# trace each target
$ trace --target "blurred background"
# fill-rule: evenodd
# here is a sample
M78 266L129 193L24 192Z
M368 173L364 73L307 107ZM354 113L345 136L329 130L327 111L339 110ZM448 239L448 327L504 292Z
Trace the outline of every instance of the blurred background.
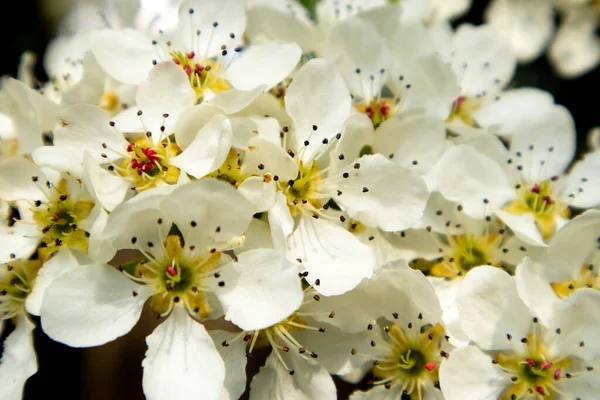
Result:
M145 350L144 338L153 330L158 321L149 313L144 313L141 323L128 335L105 346L92 349L73 349L52 341L37 328L35 334L35 346L38 354L39 372L28 380L25 391L25 399L36 399L55 396L62 399L143 399L141 388L141 363ZM48 42L54 35L57 22L70 6L71 0L21 0L12 2L10 13L4 12L5 17L10 20L0 25L1 37L5 37L0 62L0 75L15 76L21 55L26 50L33 51L41 61ZM577 130L579 156L585 149L585 139L589 129L600 125L600 109L596 91L600 89L600 68L572 80L561 79L554 74L544 56L532 63L519 66L513 83L515 87L532 86L551 92L557 104L565 105L573 115ZM454 26L464 23L481 24L484 10L489 0L473 0L473 5L469 13L454 22ZM342 385L339 396L343 400L355 386ZM42 80L46 79L41 62L37 62L36 75ZM314 4L315 0L303 0L303 3ZM9 332L3 332L3 340Z

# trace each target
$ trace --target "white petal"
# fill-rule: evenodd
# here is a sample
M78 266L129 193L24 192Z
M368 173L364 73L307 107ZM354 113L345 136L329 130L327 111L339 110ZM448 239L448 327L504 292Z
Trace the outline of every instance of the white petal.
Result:
M251 90L261 85L266 85L266 90L271 88L286 78L294 69L300 59L302 52L301 48L297 44L273 41L270 41L251 46L240 54L240 57L234 61L227 69L227 78L236 89L247 90Z
M21 399L23 395L23 391L25 383L29 377L36 373L38 368L32 334L35 326L25 315L21 315L16 322L16 329L4 340L4 348L0 365L0 385L2 389L1 397L6 400L13 399Z
M352 161L360 156L362 151L366 146L370 146L375 152L383 152L381 148L375 149L373 149L373 144L375 138L374 133L374 129L372 121L363 113L357 113L347 120L341 137L336 144L335 151L330 152L330 165L333 171L331 172L336 172L341 168L352 164ZM344 155L343 161L338 158L340 154ZM389 150L385 147L385 151Z
M222 111L218 108L205 103L189 108L182 113L177 120L174 130L177 144L182 148L186 148L193 142L196 137L200 127L205 126L214 116L222 114Z
M474 96L488 92L495 88L500 89L510 81L516 68L516 58L508 42L501 38L496 36L490 27L484 25L476 27L466 24L462 24L455 34L453 50L452 66L459 78L462 93L468 96Z
M513 349L520 339L527 336L532 320L531 313L519 297L514 279L501 269L488 266L480 266L469 271L457 292L457 304L463 329L468 336L483 349L494 350ZM507 337L509 333L512 337L513 344Z
M254 213L254 207L231 185L225 182L210 178L191 182L179 187L165 200L162 206L179 229L182 234L187 245L195 245L199 250L212 248L223 243L227 243L243 234L250 222ZM203 199L199 204L198 199ZM194 207L189 206L194 203Z
M70 149L83 160L83 151L88 150L93 157L99 162L106 162L106 160L116 160L123 157L126 153L126 148L128 143L120 132L116 128L109 125L110 120L104 111L98 107L84 104L78 104L61 109L59 116L61 121L54 130L54 145ZM103 158L101 154L106 154L107 158ZM106 148L102 145L105 144Z
M485 19L498 34L509 41L521 62L529 62L540 56L551 38L554 30L554 15L551 2L544 0L519 1L515 0L494 0L485 11Z
M78 260L72 252L65 248L60 250L51 259L44 263L43 267L39 271L32 290L27 297L25 303L27 311L34 315L39 316L44 295L47 288L54 280L64 272L70 270L79 266L83 260Z
M196 178L200 178L220 167L225 160L231 147L232 137L232 127L228 118L222 115L216 115L205 125L198 131L194 140L184 149L182 153L170 160L171 164L181 169Z
M240 252L255 249L273 249L273 241L271 237L270 224L266 221L260 220L254 217L245 233L246 239L243 245L238 249Z
M330 138L341 132L345 120L350 116L351 108L351 101L350 94L343 79L335 70L334 66L322 59L313 59L304 65L298 72L287 90L285 101L286 110L293 121L294 135L298 149L306 139L313 143L303 153L303 159L308 160L320 146L323 138Z
M521 152L522 158L513 160L523 166L522 172L523 178L531 182L537 182L563 173L572 160L575 154L576 138L574 121L569 111L563 106L542 107L538 113L532 114L530 120L524 121L519 127L519 133L512 138L510 149L513 153Z
M251 203L253 204L255 213L265 212L271 209L275 201L276 189L275 181L270 178L266 178L258 176L253 176L244 180L244 182L238 187L238 191Z
M501 135L511 135L519 131L520 125L529 118L531 113L537 113L537 109L550 106L554 104L554 99L550 93L542 90L531 88L519 88L504 92L494 101L484 105L476 110L472 115L478 124L484 127L490 127L497 126L501 127Z
M288 251L288 239L294 229L294 220L291 215L286 198L281 192L277 192L273 206L269 212L268 217L274 248L279 251Z
M466 213L474 218L481 218L492 210L499 208L514 197L514 189L503 167L490 158L482 154L469 146L462 145L451 148L447 151L438 165L441 170L439 177L439 190L446 199L462 204ZM488 200L488 204L484 204L484 199Z
M509 380L508 374L503 373L500 369L491 363L491 358L474 346L468 346L461 348L455 349L451 354L449 359L442 362L440 369L440 382L442 390L447 400L462 400L466 399L489 400L494 400L498 399L504 389L513 383Z
M443 311L442 318L446 332L449 337L449 342L454 346L461 347L470 343L470 340L462 328L456 298L457 291L462 281L458 279L450 280L446 280L443 278L428 277L435 288L435 292L439 299L440 305Z
M554 343L558 353L563 354L571 354L586 360L596 360L600 355L600 292L595 289L584 288L578 290L566 299L557 304L555 308L552 322L554 327L561 329L561 334L556 336Z
M24 158L16 157L4 158L0 163L0 198L5 201L28 200L34 201L37 200L46 200L46 191L45 186L46 178L42 171L35 164ZM33 182L33 177L37 177L37 182Z
M310 400L314 399L331 400L336 400L336 388L330 376L323 366L316 361L305 359L295 354L285 354L285 360L289 369L294 370L295 374L291 375L273 353L267 359L266 364L252 381L250 388L252 399L293 400Z
M43 168L43 167L50 168L63 173L69 173L76 177L82 177L82 166L78 156L68 149L55 146L43 146L34 150L31 156L35 164Z
M597 35L597 16L596 11L591 9L596 5L591 4L588 6L570 8L567 12L550 47L549 56L551 62L557 72L562 76L566 78L574 78L595 68L600 61L600 40Z
M159 104L165 107L164 112L168 113L177 108L191 106L196 102L196 96L194 90L190 85L188 77L181 67L170 61L167 61L156 64L149 72L148 78L143 83L139 85L136 95L136 104L142 108L148 105L155 105Z
M552 240L548 252L548 258L552 266L551 271L560 271L559 275L552 278L558 280L566 280L575 278L581 272L581 267L589 262L590 255L597 251L598 243L598 237L600 237L600 211L594 210L589 210L573 219L560 230L556 234Z
M282 253L265 249L257 249L245 252L239 255L237 260L227 265L221 273L221 278L225 283L225 287L217 291L216 294L223 306L225 313L225 319L231 321L242 329L248 331L267 328L285 319L298 309L302 303L303 293L296 266L286 260Z
M268 173L279 178L282 182L286 182L290 180L298 178L298 167L295 160L283 149L270 141L255 135L248 143L248 150L245 155L244 162L242 166L242 172L245 174L256 174L260 175Z
M600 152L588 153L583 160L575 164L567 179L567 183L562 192L568 197L570 206L581 208L597 207L600 203L600 179L597 178L597 172L600 168Z
M266 86L262 85L250 90L242 90L234 89L219 93L206 102L209 104L219 108L226 114L233 114L240 111L249 105L265 91Z
M17 221L12 227L9 227L4 224L0 224L0 243L3 243L0 247L0 263L7 263L14 259L25 258L29 257L36 249L41 238L41 234L37 231L37 226L28 222L21 222Z
M460 16L466 12L471 7L472 0L434 0L433 3L436 13L435 15L437 20L449 20Z
M522 240L529 244L536 246L547 246L537 226L534 216L530 214L523 214L521 215L513 214L503 211L496 211L496 215Z
M98 200L107 211L111 211L124 200L127 193L130 187L127 181L105 170L98 165L89 152L84 151L84 172L83 177L86 187L97 201Z
M139 319L144 304L151 293L149 289L133 282L113 267L103 264L95 264L67 270L46 288L41 310L42 329L52 338L73 347L85 347L101 345L117 338L129 332Z
M199 398L210 400L219 400L225 378L225 366L211 338L206 331L204 326L189 317L183 307L177 306L166 320L154 330L152 334L146 338L148 348L145 358L142 363L144 369L142 382L146 398L150 400L172 398L180 398L184 399Z
M230 48L236 47L242 37L246 24L245 1L241 0L225 0L216 2L201 0L183 0L180 6L179 11L178 33L187 50L195 52L206 59L211 58L221 53L221 45L225 44ZM233 33L237 41L232 41L229 33ZM200 35L195 34L200 31Z
M417 173L425 173L439 160L445 148L446 134L446 128L442 119L421 114L411 113L387 120L377 129L374 150L383 154L396 164L406 167Z
M208 332L212 339L215 347L219 353L225 365L225 376L224 387L219 400L238 400L245 390L246 384L246 372L245 372L247 360L246 353L246 348L247 342L239 340L232 343L233 339L239 334L230 332L218 330L213 330ZM227 346L223 346L223 342L227 342Z
M535 265L527 256L521 265L516 268L515 279L517 285L517 289L520 297L527 306L540 320L546 326L550 326L554 305L560 300L551 287L549 282L542 277L540 271L540 266Z
M341 182L335 184L333 194L337 189L343 193L335 197L337 202L354 218L371 227L378 227L385 231L397 231L409 228L418 222L422 217L429 193L423 179L415 173L397 165L380 154L364 156L356 160L353 167L348 166L343 172L349 174L349 178L342 178Z
M128 28L120 30L106 29L94 32L91 41L91 49L98 62L107 73L117 80L125 83L138 84L144 81L147 77L149 72L152 67L152 60L156 58L156 53L150 39L140 31Z
M277 6L276 2L266 1L265 4L250 5L247 11L248 25L245 33L251 40L259 38L265 38L296 42L299 44L305 53L314 51L317 44L312 25L306 17L306 19L300 14L307 11L300 4L285 1L281 2L281 10ZM288 4L291 6L289 10L285 8Z
M441 309L433 287L421 271L409 269L405 261L397 261L381 268L372 279L363 280L355 289L339 296L323 296L319 301L306 306L302 309L322 312L324 316L314 316L315 319L338 327L345 332L352 333L358 333L364 331L366 326L379 318L384 317L391 320L395 315L399 315L399 324L405 325L416 320L421 313L424 323L440 323ZM335 311L335 316L332 320L328 316L331 311Z
M302 259L302 265L309 273L306 279L321 293L327 296L341 294L350 290L357 286L363 278L369 278L372 274L375 263L375 259L371 249L362 243L351 233L336 223L313 218L309 216L303 215L296 229L289 239L290 251L293 259ZM319 284L314 283L318 278Z

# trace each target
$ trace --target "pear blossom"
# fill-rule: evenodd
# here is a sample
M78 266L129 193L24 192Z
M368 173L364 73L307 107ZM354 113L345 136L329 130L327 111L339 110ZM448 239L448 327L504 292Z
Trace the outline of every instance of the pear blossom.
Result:
M547 321L537 317L537 307L528 308L521 299L514 279L501 270L490 267L481 267L467 273L466 283L456 297L463 329L475 344L454 350L447 361L442 364L440 371L440 383L446 399L476 399L517 398L553 396L560 399L593 397L597 391L597 341L587 335L591 342L582 340L584 330L573 315L572 307L558 311Z
M246 330L264 329L298 308L302 300L302 291L296 268L280 254L270 249L252 249L238 254L228 253L243 244L243 233L252 218L252 206L229 184L210 179L187 183L174 190L168 187L147 191L120 205L110 215L102 236L113 248L101 256L107 261L118 249L129 248L139 250L143 257L128 264L115 268L97 261L90 264L69 269L53 280L44 293L40 312L43 330L56 340L78 347L100 345L127 333L137 321L146 302L157 313L166 318L147 339L148 349L143 363L144 371L143 385L147 398L164 398L167 394L178 393L183 396L201 395L207 398L218 398L223 388L225 372L224 364L211 339L200 321L222 316ZM70 299L77 299L78 306L67 309L61 305ZM174 223L182 236L168 235ZM194 208L188 205L201 198ZM164 380L166 374L173 378ZM199 377L203 385L197 385Z
M268 215L275 243L289 252L291 258L297 261L301 270L309 272L307 281L317 286L317 290L326 295L339 294L351 289L363 278L371 275L374 265L373 252L335 220L343 222L351 218L369 227L390 231L405 229L417 222L425 206L427 192L423 179L379 155L352 155L353 162L331 174L328 162L335 143L341 138L343 126L351 112L350 97L341 78L325 60L314 59L303 66L288 89L285 100L286 109L292 120L292 129L284 126L281 144L255 137L250 140L247 154L241 168L242 172L269 175L276 183L277 195ZM345 213L339 214L327 203L334 200ZM394 187L385 187L386 180L405 183ZM341 253L345 258L331 257L331 249ZM334 154L339 161L345 160L345 153Z

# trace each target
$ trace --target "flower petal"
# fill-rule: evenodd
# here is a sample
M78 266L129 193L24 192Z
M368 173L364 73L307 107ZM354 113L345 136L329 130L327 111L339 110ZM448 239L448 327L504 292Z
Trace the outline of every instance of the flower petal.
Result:
M8 336L4 342L4 348L0 362L0 385L2 388L2 399L21 399L23 395L23 389L28 378L37 372L38 367L33 340L33 332L35 325L24 315L20 315L17 320L15 330Z
M309 273L305 279L321 293L327 296L342 294L356 287L363 278L369 278L372 274L376 260L371 249L362 243L351 233L336 223L303 215L296 229L289 238L289 245L292 259L302 259L302 265Z
M274 248L279 251L288 251L288 240L294 229L294 220L287 205L286 197L280 192L276 192L275 199L273 206L268 214L268 219Z
M498 268L487 266L482 266L471 269L457 290L457 304L463 330L476 343L484 350L495 350L514 349L521 339L527 336L530 327L532 323L532 316L529 310L518 296L515 280L504 271Z
M229 80L235 88L243 90L251 90L261 85L266 85L266 91L285 79L294 69L298 63L302 54L302 50L297 44L275 41L269 41L251 46L240 53L240 57L233 61L231 65L227 68L227 76Z
M289 316L301 306L303 298L303 293L296 266L285 259L282 253L266 249L255 249L243 253L238 256L237 260L225 266L221 274L221 278L225 283L225 287L217 290L216 294L223 306L225 313L225 319L231 321L245 331L264 329L281 321Z
M171 113L175 110L194 105L196 101L196 95L189 82L188 77L181 67L170 61L165 61L159 63L150 70L147 79L139 85L136 95L136 104L143 109L146 105L163 105L165 113Z
M16 157L9 157L0 161L0 199L5 201L28 200L32 201L39 200L47 200L46 178L40 168L30 161L24 158Z
M85 347L101 345L126 334L137 322L141 314L142 308L148 297L152 295L150 289L135 283L114 268L105 264L93 264L69 269L55 279L46 289L40 313L43 330L52 338L73 347Z
M246 366L247 362L246 351L247 342L241 340L233 341L233 339L240 334L219 330L212 330L208 332L212 339L216 349L220 354L225 366L225 376L224 387L219 400L238 400L245 390L246 386ZM226 347L222 343L227 343Z
M182 153L170 160L171 164L181 169L196 178L200 178L215 170L221 166L227 157L230 149L233 135L231 123L228 118L222 115L216 115L207 122L198 132L194 140L184 149Z
M88 151L84 151L84 168L83 179L86 187L92 194L94 198L98 200L107 211L111 211L124 200L130 187L127 181L101 168L93 158Z
M31 223L17 221L13 226L9 227L4 224L0 224L0 243L3 243L0 247L0 263L6 263L16 259L29 257L36 249L41 239L41 235L37 229L37 226Z
M279 146L264 138L256 136L249 140L248 145L248 150L245 155L244 162L242 166L242 172L245 174L254 174L261 175L267 173L277 177L283 182L298 178L298 167L295 160Z
M148 347L145 358L142 363L144 369L142 382L146 398L150 400L172 398L180 398L184 399L199 398L210 400L219 400L225 378L225 365L215 347L214 343L202 324L189 317L183 307L176 306L170 316L160 325L146 339Z
M262 213L270 210L275 202L276 188L275 182L269 177L252 176L244 180L244 182L238 187L238 191L251 203L253 204L255 213Z

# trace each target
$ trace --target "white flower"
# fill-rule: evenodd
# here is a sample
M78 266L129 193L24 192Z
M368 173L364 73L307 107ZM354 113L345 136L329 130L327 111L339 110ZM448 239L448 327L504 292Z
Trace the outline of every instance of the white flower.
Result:
M523 398L529 396L555 396L560 399L583 398L593 398L598 389L598 379L593 367L598 365L597 339L591 338L592 342L584 342L581 336L586 334L569 308L558 313L549 324L537 318L537 307L530 309L523 302L518 294L514 278L499 269L490 267L480 267L469 272L457 296L458 308L463 328L471 340L480 347L468 346L454 350L447 361L442 364L439 377L446 399L496 399L500 397L512 398ZM588 344L593 351L586 351Z
M573 120L567 110L559 106L541 107L537 115L532 115L528 124L521 126L522 133L513 137L509 152L505 150L503 145L493 139L477 139L469 145L460 145L449 149L435 169L439 172L437 184L442 195L448 199L462 204L468 216L478 217L493 212L522 239L534 245L545 246L545 241L563 226L569 216L568 207L583 208L598 204L597 183L593 176L594 159L580 164L564 177L565 170L573 158L575 147L575 136Z
M167 394L178 393L183 396L201 395L207 398L220 398L225 373L222 360L205 330L197 321L222 316L247 330L266 328L298 308L303 298L296 268L281 255L272 250L256 249L233 255L231 261L220 261L229 257L226 252L239 246L243 239L242 234L252 219L253 209L234 188L225 183L208 179L189 183L173 191L168 187L155 189L139 195L118 207L111 213L102 237L113 248L101 255L109 260L117 249L129 248L139 250L144 257L118 269L99 263L71 268L55 279L45 291L40 312L44 331L55 339L73 346L90 346L103 344L128 332L138 320L146 300L155 312L168 317L147 339L149 348L144 361L144 390L148 398L164 398ZM176 225L181 237L169 234L172 224ZM76 300L77 306L66 308L61 305Z
M241 168L242 173L267 174L276 182L278 192L269 214L274 243L282 248L289 250L291 258L297 260L301 269L309 272L307 280L323 294L339 294L351 289L363 278L371 275L375 260L370 249L359 241L356 237L334 221L338 219L344 222L352 218L368 227L391 231L407 228L417 222L424 208L427 192L423 181L415 174L397 165L380 155L368 155L350 154L351 163L333 170L331 159L346 160L345 153L336 153L334 144L342 135L343 125L351 113L350 97L341 78L325 60L315 59L303 66L288 89L285 100L286 108L292 120L292 129L284 126L282 144L257 137L250 140L247 154ZM345 214L336 213L331 207L331 199L344 210Z
M246 48L241 46L246 20L243 0L228 0L224 2L206 2L195 0L185 0L180 5L177 31L173 36L161 31L161 36L152 40L139 31L129 29L123 30L101 30L93 35L91 48L99 63L111 76L120 81L130 83L140 83L146 78L153 64L163 61L173 62L187 74L189 83L199 100L210 100L213 104L227 108L227 113L234 113L242 109L262 92L271 88L284 79L293 70L300 58L301 50L295 43L269 42Z

